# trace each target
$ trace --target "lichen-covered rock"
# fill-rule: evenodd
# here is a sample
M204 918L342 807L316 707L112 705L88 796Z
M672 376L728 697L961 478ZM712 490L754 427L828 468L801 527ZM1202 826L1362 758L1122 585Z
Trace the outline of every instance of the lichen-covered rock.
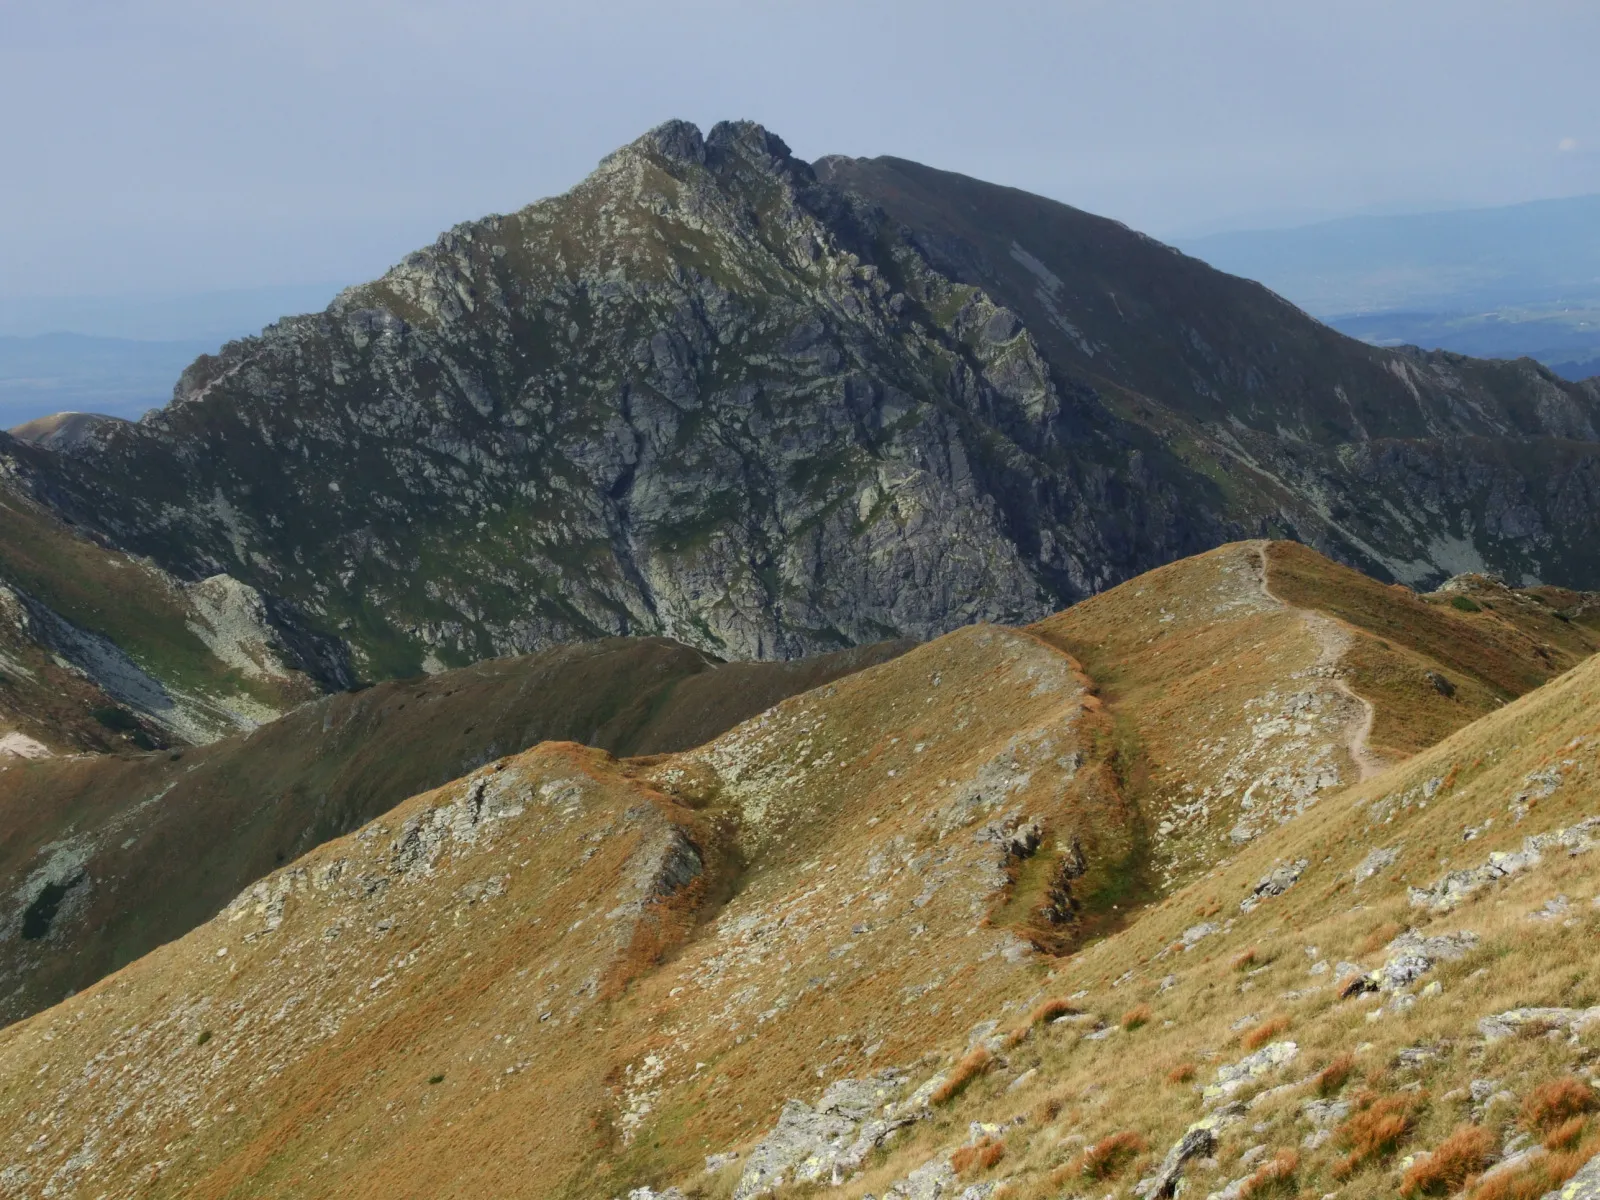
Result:
M1510 1037L1526 1029L1535 1028L1566 1031L1575 1034L1600 1022L1600 1005L1591 1008L1533 1007L1520 1008L1481 1018L1478 1023L1479 1032L1489 1042Z
M1600 1200L1600 1156L1590 1159L1567 1183L1546 1193L1540 1200Z
M947 1159L941 1157L929 1161L893 1183L885 1192L884 1200L944 1200L955 1195L959 1185L954 1171Z
M1139 1182L1134 1189L1135 1194L1147 1200L1169 1200L1176 1195L1184 1167L1190 1160L1211 1155L1216 1149L1217 1141L1213 1125L1203 1121L1190 1127L1171 1148L1153 1175Z
M1272 1043L1236 1062L1218 1068L1215 1083L1203 1088L1203 1099L1207 1105L1213 1105L1229 1099L1249 1084L1262 1078L1293 1060L1298 1055L1298 1044L1286 1040Z
M1385 949L1386 959L1380 968L1347 978L1341 994L1346 997L1362 992L1377 992L1391 995L1399 992L1431 970L1437 962L1461 958L1478 944L1477 935L1469 931L1425 937L1414 929L1408 929L1391 941Z

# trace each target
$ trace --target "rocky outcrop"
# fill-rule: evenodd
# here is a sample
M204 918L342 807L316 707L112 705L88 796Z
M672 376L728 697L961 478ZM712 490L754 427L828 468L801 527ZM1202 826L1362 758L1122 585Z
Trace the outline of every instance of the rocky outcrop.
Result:
M1398 993L1430 971L1437 962L1459 959L1478 944L1477 935L1468 931L1426 937L1413 929L1402 933L1388 944L1384 964L1372 971L1359 974L1345 981L1340 994L1346 997L1365 992L1375 992L1391 995Z
M1574 856L1594 849L1600 830L1600 817L1591 817L1570 826L1526 837L1520 850L1491 852L1480 866L1448 872L1426 888L1409 888L1408 893L1411 906L1426 908L1436 913L1448 912L1478 890L1497 881L1541 865L1545 853L1560 849Z
M745 1200L769 1193L782 1184L821 1182L837 1185L861 1167L868 1154L882 1144L889 1135L917 1120L920 1111L891 1104L906 1082L904 1072L888 1070L871 1079L843 1079L832 1084L814 1107L794 1098L785 1103L775 1128L751 1151L734 1193L735 1200Z

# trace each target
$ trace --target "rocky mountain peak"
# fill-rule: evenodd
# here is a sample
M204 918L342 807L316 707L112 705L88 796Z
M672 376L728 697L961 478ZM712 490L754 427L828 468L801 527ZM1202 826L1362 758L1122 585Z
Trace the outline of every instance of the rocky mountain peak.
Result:
M190 367L170 407L139 425L110 429L70 455L4 442L17 484L69 523L191 582L224 573L258 590L268 612L345 646L360 673L375 679L598 636L661 633L727 657L783 658L901 635L927 638L974 620L1029 620L1167 561L1241 535L1291 536L1389 578L1418 585L1472 568L1584 587L1600 581L1600 406L1592 392L1500 364L1400 355L1347 340L1248 284L1061 204L898 160L827 158L820 176L759 123L671 121L623 148L568 194L455 227L374 282L345 291L324 314L289 318Z

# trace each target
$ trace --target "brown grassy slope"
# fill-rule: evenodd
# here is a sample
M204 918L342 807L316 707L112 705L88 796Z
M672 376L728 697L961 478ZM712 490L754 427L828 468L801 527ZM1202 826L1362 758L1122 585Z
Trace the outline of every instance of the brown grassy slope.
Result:
M1153 1019L1136 1031L1087 1041L1082 1022L1038 1027L936 1121L921 1126L837 1194L847 1200L870 1193L967 1141L969 1121L999 1122L1021 1113L998 1172L1021 1198L1089 1190L1070 1168L1076 1149L1125 1132L1149 1141L1153 1151L1116 1178L1119 1197L1195 1122L1221 1108L1201 1091L1246 1054L1252 1031L1271 1021L1295 1048L1288 1064L1251 1080L1231 1098L1244 1106L1221 1127L1211 1160L1188 1165L1188 1192L1205 1196L1279 1158L1290 1175L1279 1194L1362 1200L1399 1195L1406 1173L1465 1124L1483 1129L1493 1158L1548 1135L1524 1115L1553 1080L1574 1077L1591 1091L1600 1080L1600 1021L1570 1034L1559 1011L1507 1038L1486 1039L1479 1020L1524 1006L1582 1010L1600 1004L1600 980L1593 948L1600 931L1600 885L1593 854L1547 848L1539 865L1483 889L1448 913L1410 903L1407 888L1429 886L1448 870L1483 865L1492 852L1520 850L1524 839L1600 815L1600 661L1591 660L1404 763L1321 804L1146 912L1134 926L1061 964L1049 989L1108 1022L1137 1002L1150 1005ZM1395 994L1340 997L1346 961L1364 969L1383 964L1387 940L1408 927L1430 938L1465 931L1479 940L1464 957L1440 963ZM1539 1196L1600 1147L1600 1120L1581 1113L1560 1136L1578 1151L1506 1170L1517 1186L1484 1185L1483 1195ZM1308 864L1297 885L1246 913L1239 904L1273 865L1300 860ZM1322 1098L1350 1106L1326 1119L1328 1140L1317 1142L1310 1103ZM1362 879L1358 870L1372 849L1393 849L1394 863ZM1218 928L1184 951L1184 934L1204 920ZM1013 1092L1007 1086L1029 1068L1038 1072ZM1347 1068L1323 1075L1322 1068L1343 1060ZM1566 909L1545 916L1558 895Z
M56 1007L0 1032L0 1195L36 1191L189 1196L615 1195L631 1181L693 1171L704 1154L764 1130L788 1097L811 1091L819 1078L911 1061L1000 1008L1030 1001L1045 962L1018 933L985 920L1011 898L1023 865L1077 843L1088 870L1072 882L1085 926L1114 927L1134 831L1102 763L1103 728L1071 660L1023 633L975 626L787 702L689 754L616 763L600 753L548 745L426 797L270 876L239 906ZM625 896L642 829L662 819L684 826L702 849L707 878L684 898L700 905L698 928ZM411 856L408 824L441 805L419 828L452 830L429 871L396 872ZM475 788L487 778L498 818L469 823ZM1034 853L1005 849L1032 820L1044 836ZM32 1152L42 1115L52 1133Z
M1209 866L1267 828L1360 778L1349 744L1364 715L1342 683L1375 707L1370 749L1393 760L1431 744L1584 657L1600 640L1520 593L1507 591L1493 611L1463 614L1439 598L1379 584L1296 543L1236 543L1160 568L1041 622L1033 630L1081 660L1112 715L1130 788L1152 827L1157 861L1169 885ZM1443 696L1428 673L1447 678L1454 695Z
M379 816L405 797L442 784L489 760L549 739L588 742L618 753L666 752L704 741L783 697L900 653L906 643L887 643L785 664L716 664L696 651L665 639L613 639L576 645L326 698L248 734L180 752L17 763L0 767L0 1017L11 1021L40 1009L203 922L252 881L319 844ZM41 930L39 908L28 938L23 927L50 882L69 886Z

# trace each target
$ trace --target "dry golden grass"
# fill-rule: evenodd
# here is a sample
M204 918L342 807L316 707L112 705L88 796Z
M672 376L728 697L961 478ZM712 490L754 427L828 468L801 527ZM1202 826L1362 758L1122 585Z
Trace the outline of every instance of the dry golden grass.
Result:
M1541 603L1530 591L1510 589L1482 580L1470 613L1452 606L1443 596L1423 597L1403 587L1385 585L1338 564L1295 542L1272 542L1266 549L1267 576L1275 595L1292 604L1325 612L1345 623L1354 635L1342 661L1352 687L1375 705L1374 746L1400 756L1430 746L1510 698L1526 693L1600 649L1595 632L1558 617L1549 603ZM1447 678L1453 690L1444 695L1428 678L1429 671Z
M994 923L994 859L970 858L983 891L949 868L928 905L914 905L942 855L974 854L970 834L942 832L941 781L1010 768L1016 729L1028 712L1056 756L1084 755L1065 803L1058 777L1036 772L1005 803L1049 819L1048 848L1065 824L1109 816L1113 835L1084 849L1109 879L1122 860L1126 796L1172 794L1129 769L1120 727L1032 700L1030 677L955 649L1009 654L1016 636L973 630L838 686L827 700L793 701L751 728L733 768L715 773L710 751L632 767L567 749L540 779L590 778L608 791L605 825L647 799L708 837L750 779L774 781L739 833L747 852L726 909L696 927L661 918L649 937L600 948L627 856L611 845L578 870L587 843L526 836L504 906L456 915L444 900L501 862L442 866L418 912L455 941L406 982L405 1002L382 1012L361 990L411 944L354 930L342 945L366 947L340 983L357 999L337 1037L308 1055L257 1024L286 1067L251 1090L231 1126L204 1076L173 1068L193 1106L158 1136L174 1145L169 1191L203 1196L417 1196L472 1187L489 1194L580 1197L620 1195L645 1181L709 1198L728 1193L738 1169L702 1178L703 1154L752 1148L791 1097L813 1102L830 1080L961 1056L976 1022L1029 1031L865 1163L837 1200L885 1194L897 1179L964 1144L972 1121L1008 1122L1006 1147L991 1176L1019 1198L1090 1192L1088 1173L1130 1181L1209 1110L1199 1089L1244 1052L1236 1027L1284 1017L1300 1050L1294 1063L1250 1086L1250 1124L1223 1132L1218 1165L1201 1158L1185 1166L1186 1192L1218 1191L1249 1137L1283 1165L1306 1132L1299 1106L1362 1078L1373 1091L1333 1144L1302 1152L1278 1189L1350 1200L1390 1200L1401 1181L1381 1166L1397 1144L1440 1146L1460 1123L1471 1078L1501 1078L1521 1096L1574 1070L1596 1046L1537 1036L1482 1044L1477 1019L1515 1006L1599 1004L1587 955L1600 930L1590 858L1556 855L1443 916L1411 908L1404 890L1597 810L1600 738L1600 670L1588 665L1393 770L1234 846L1168 895L1105 893L1100 925L1070 953L1003 958L1006 923ZM57 1092L117 1030L154 1027L204 977L206 1006L178 1022L175 1063L194 1062L197 1030L216 1030L205 1056L239 1049L228 1004L270 1014L307 981L323 979L327 912L297 897L276 937L246 947L224 922L1 1038L0 1147L13 1158L30 1144L24 1118L49 1100L64 1115L40 1161L62 1161L103 1101ZM1112 719L1138 686L1170 715L1207 712L1218 724L1150 731L1175 770L1264 692L1316 664L1298 617L1233 609L1224 590L1184 610L1187 633L1130 648L1151 674L1105 689ZM1471 930L1479 948L1430 972L1443 990L1404 1009L1371 995L1338 1000L1327 965L1353 959L1374 929L1410 925L1427 934ZM561 958L551 995L569 996L622 956L629 978L579 1025L536 1023L547 983L535 973ZM1274 864L1304 857L1309 866L1294 888L1243 913L1238 904ZM1577 763L1520 825L1504 815L1530 772ZM1162 1014L1133 1037L1087 1036L1146 995ZM1178 608L1187 575L1173 570L1116 603ZM1526 914L1559 890L1573 898L1574 925L1528 922ZM1396 847L1393 867L1357 885L1350 873L1373 846ZM1030 1020L1058 995L1095 1022ZM651 1108L625 1141L620 1115L631 1087ZM1455 772L1447 800L1422 804L1423 784ZM651 1054L667 1056L664 1073L641 1085L636 1073ZM1182 935L1200 919L1218 926L1188 951ZM284 990L258 996L242 986L269 974ZM974 701L962 710L947 699L957 679ZM1553 1157L1565 1164L1589 1146L1582 1136ZM1248 974L1229 965L1248 949L1256 953ZM925 1084L935 1068L923 1064L906 1086ZM808 942L805 921L833 922ZM1335 1169L1358 1157L1336 1189Z
M1470 1178L1478 1174L1494 1160L1500 1140L1489 1130L1477 1125L1462 1125L1435 1147L1432 1153L1409 1168L1402 1179L1401 1195L1405 1197L1442 1195L1454 1193Z

